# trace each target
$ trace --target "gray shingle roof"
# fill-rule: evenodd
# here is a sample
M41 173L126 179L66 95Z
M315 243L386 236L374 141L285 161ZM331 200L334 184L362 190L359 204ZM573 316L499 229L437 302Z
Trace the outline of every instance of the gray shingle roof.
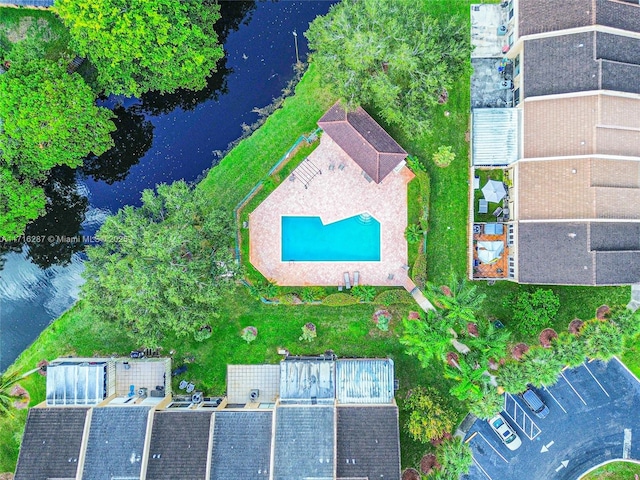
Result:
M540 222L524 223L520 222L517 230L518 272L518 281L522 283L549 284L570 284L589 285L594 284L595 275L594 268L594 254L588 251L588 224L584 222Z
M77 469L85 422L88 408L34 408L29 411L21 445L15 476L15 480L45 480L51 478L75 478Z
M332 106L318 122L319 127L323 129L376 183L380 183L398 164L406 158L407 153L365 110L359 107L353 112L346 112L339 102Z
M640 39L598 32L584 32L574 34L535 39L525 41L523 74L524 78L524 97L547 95L603 89L636 93L640 93Z
M596 284L602 285L623 284L630 284L640 282L640 251L633 252L596 252Z
M147 473L147 480L172 480L176 479L187 480L201 480L205 478L209 443L210 423L212 416L212 412L177 411L162 411L154 413L153 427L151 435Z
M628 1L624 3L606 0L519 0L519 36L586 26L597 24L640 33L640 7L637 2Z
M270 472L270 456L272 441L272 411L227 411L229 412L215 412L211 473L210 480L268 480Z
M322 406L281 406L276 409L274 480L298 480L310 477L316 480L333 478L334 464L334 434L335 412L334 407Z
M396 406L379 406L375 407L337 407L337 477L352 478L387 479L396 480L400 479L400 450L399 439L398 410Z
M623 223L601 222L595 222L590 224L590 244L591 250L598 251L631 251L633 250L640 251L640 223Z
M93 409L82 480L112 480L112 477L139 477L141 472L142 457L150 408L139 406L135 407L109 407Z

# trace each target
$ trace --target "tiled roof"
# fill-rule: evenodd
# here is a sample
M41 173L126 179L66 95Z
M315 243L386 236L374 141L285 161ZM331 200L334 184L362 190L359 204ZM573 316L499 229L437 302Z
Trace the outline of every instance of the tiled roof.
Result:
M380 183L407 155L406 151L361 107L352 112L345 111L339 102L332 106L318 122L319 127L323 129L376 183Z
M78 462L87 412L88 408L34 408L29 411L21 445L15 476L15 480L46 480L52 478L75 478L78 466Z
M147 478L151 480L201 480L205 478L209 444L210 424L213 412L181 411L163 411L154 413L147 470Z
M605 89L633 93L640 93L640 39L592 31L573 34L526 40L524 46L523 68L524 82L523 92L526 97Z
M567 222L532 222L530 223L519 223L517 228L518 282L523 283L550 284L589 285L595 284L595 262L594 253L588 251L588 223L584 222L571 223Z
M212 452L212 463L210 480L235 480L239 479L254 480L268 480L270 472L270 456L272 441L272 411L227 411L229 412L215 412Z
M574 159L552 160L522 161L516 165L517 187L518 220L581 219L640 219L640 161L630 161L582 158Z
M389 359L342 359L336 362L336 395L339 404L380 404L393 402L394 394L394 374L393 361Z
M596 24L640 33L640 7L637 3L605 0L519 0L519 36L587 26Z
M632 156L640 157L640 99L600 94L556 99L546 99L526 100L523 105L524 115L523 158L601 154Z
M400 476L400 452L398 422L398 410L396 406L378 406L374 407L338 407L337 412L337 478L361 478L398 480Z
M107 407L93 409L82 480L111 480L115 477L130 477L135 478L140 477L145 437L150 409L147 407L138 406L134 407Z
M332 479L334 475L335 410L333 406L281 406L276 409L275 456L273 480L298 480L308 478L319 480Z

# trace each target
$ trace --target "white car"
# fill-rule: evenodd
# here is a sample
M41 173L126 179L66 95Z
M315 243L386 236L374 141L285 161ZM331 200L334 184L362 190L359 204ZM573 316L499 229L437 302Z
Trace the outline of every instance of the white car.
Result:
M499 413L488 421L494 432L498 435L505 446L511 450L515 450L520 447L522 443L518 435L513 431L509 425L501 415Z

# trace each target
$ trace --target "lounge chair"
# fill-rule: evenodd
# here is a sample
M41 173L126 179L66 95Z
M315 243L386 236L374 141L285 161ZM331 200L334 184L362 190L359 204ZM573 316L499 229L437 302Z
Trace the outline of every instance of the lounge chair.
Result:
M473 180L473 185L474 189L479 189L480 187L480 178L477 176L475 176Z
M351 288L351 284L349 274L350 273L346 272L344 274L344 278L345 286L347 290Z
M497 217L500 216L503 211L502 207L497 207L494 211L492 215Z
M328 168L329 171L333 171L335 169L335 165L334 163L330 163L329 167Z
M340 164L338 167L339 170L344 170L345 166L345 164L341 163Z
M480 214L484 214L488 213L488 201L484 199L480 199L479 201L478 212Z
M359 285L359 272L357 271L355 271L353 277L353 286L356 287Z
M343 291L343 284L341 283L339 283L338 287L338 291L341 292Z

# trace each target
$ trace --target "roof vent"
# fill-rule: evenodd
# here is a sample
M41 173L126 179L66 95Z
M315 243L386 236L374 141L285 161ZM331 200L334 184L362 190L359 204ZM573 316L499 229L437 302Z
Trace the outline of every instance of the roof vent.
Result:
M571 170L572 174L576 174L577 172L577 168L576 170L575 168Z
M252 401L256 401L259 397L259 389L252 389L250 392L250 398Z
M571 238L576 238L577 234L572 232L573 233L569 233L568 236Z

